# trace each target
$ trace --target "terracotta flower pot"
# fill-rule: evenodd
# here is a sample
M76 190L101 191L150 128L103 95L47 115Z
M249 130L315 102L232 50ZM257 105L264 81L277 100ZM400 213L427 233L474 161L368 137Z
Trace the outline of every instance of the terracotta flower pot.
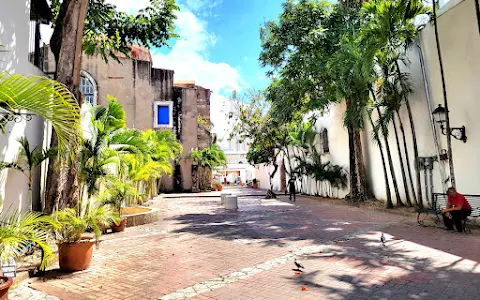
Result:
M0 285L0 300L7 300L8 298L8 291L10 287L13 283L13 279L12 278L4 277L0 276L0 279L4 281L6 281L1 284Z
M258 188L258 184L256 183L254 183L253 186L254 189L257 189Z
M112 230L112 232L123 232L125 230L126 226L127 219L125 218L120 221L119 225L117 225L114 223L112 223L110 227Z
M59 263L61 271L71 272L85 270L89 268L90 266L93 252L93 248L95 240L90 238L82 238L81 241L73 243L60 243L58 246Z
M220 186L217 186L217 191L222 191L223 190L223 186L222 185L218 185Z

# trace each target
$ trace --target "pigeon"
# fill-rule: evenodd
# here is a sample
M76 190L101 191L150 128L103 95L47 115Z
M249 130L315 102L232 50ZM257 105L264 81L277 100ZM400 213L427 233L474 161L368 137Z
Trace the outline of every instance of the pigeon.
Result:
M382 234L380 239L384 247L385 246L387 245L385 245L386 239L383 233Z
M298 273L302 273L303 271L302 270L298 268L299 269L291 269L294 271Z
M294 262L298 269L304 268L303 269L305 268L303 265L296 261L294 261Z

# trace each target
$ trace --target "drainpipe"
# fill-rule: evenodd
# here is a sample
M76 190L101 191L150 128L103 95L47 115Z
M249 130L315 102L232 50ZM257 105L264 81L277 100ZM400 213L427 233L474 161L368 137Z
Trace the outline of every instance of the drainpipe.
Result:
M423 51L420 44L420 39L417 39L416 44L418 51L420 62L421 67L424 86L426 95L427 105L429 112L430 123L432 131L435 148L437 154L437 158L439 163L441 162L440 157L440 147L437 133L435 123L433 116L433 112L432 108L433 108L431 101L429 90L428 82L425 68L425 64L423 55ZM446 179L445 169L440 164L440 173L442 181L443 190L447 190L445 184L447 180Z
M452 151L451 140L451 132L449 116L449 112L445 80L443 64L441 53L440 44L439 40L437 19L436 10L436 2L435 0L432 2L433 10L434 26L436 45L439 62L443 94L444 103L444 107L446 112L446 118L445 123L446 129L447 147L447 151L449 162L450 179L451 185L454 189L456 186L454 171L454 167Z
M479 0L475 0L475 6L477 19L477 23L479 30L480 33L480 9Z

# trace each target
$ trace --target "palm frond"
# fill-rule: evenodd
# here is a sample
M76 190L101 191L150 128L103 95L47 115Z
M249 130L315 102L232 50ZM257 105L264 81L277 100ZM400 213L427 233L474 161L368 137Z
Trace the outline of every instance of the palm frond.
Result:
M73 151L78 145L80 133L80 122L79 107L74 97L65 86L53 80L39 76L14 74L9 76L6 72L0 74L0 107L16 110L24 109L40 116L51 122L54 129L58 137L58 146L61 151Z

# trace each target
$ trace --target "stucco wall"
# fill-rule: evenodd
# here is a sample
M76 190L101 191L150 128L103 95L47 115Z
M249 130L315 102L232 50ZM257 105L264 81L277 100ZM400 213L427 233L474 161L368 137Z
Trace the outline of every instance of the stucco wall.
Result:
M2 49L8 51L0 53L0 71L7 71L11 73L19 73L26 74L43 75L42 71L28 61L30 6L30 0L21 0L17 1L3 1L0 11L0 43L5 47ZM28 138L32 149L37 146L42 147L43 143L44 120L39 117L35 117L30 121L21 121L20 123L10 122L6 125L6 133L0 133L0 160L10 162L16 159L19 147L18 138L24 136ZM26 210L32 207L28 202L28 185L26 177L20 172L13 170L5 170L0 172L0 198L4 200L3 207L3 212L12 209ZM40 178L39 171L34 180L34 196L33 200L35 204L40 204Z
M182 177L182 186L184 191L191 191L193 182L192 181L191 173L192 167L192 161L188 158L191 151L192 150L198 147L197 138L197 129L198 125L197 120L198 112L196 104L197 100L197 88L182 88L182 124L180 140L183 146L183 150L180 165Z

